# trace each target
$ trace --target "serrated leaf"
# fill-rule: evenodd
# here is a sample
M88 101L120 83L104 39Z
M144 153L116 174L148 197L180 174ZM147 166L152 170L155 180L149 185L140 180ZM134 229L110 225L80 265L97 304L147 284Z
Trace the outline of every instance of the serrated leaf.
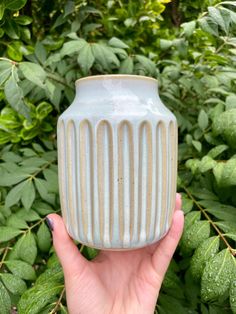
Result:
M220 252L209 261L204 269L202 278L201 287L201 296L203 301L206 302L216 300L225 294L229 289L231 282L235 277L235 263L234 258L231 254L228 248Z
M46 73L44 69L38 64L30 62L21 62L19 66L19 68L22 72L26 79L27 79L32 82L38 86L42 88L44 88L44 84L46 77Z
M23 294L24 292L27 288L26 283L20 278L12 274L8 273L2 273L1 272L0 277L5 286L10 292L14 294L19 295Z
M27 181L23 181L25 182L22 182L13 187L9 192L6 197L5 202L6 207L10 207L15 204L19 202L20 198L21 198L25 187L27 183Z
M133 74L134 65L133 63L133 59L132 57L128 57L120 63L119 73L122 74Z
M25 280L35 280L36 278L36 276L34 268L29 264L23 261L19 260L7 260L9 261L5 261L5 264L12 273L20 278L24 279Z
M86 43L85 43L83 47L80 49L79 54L77 60L78 64L79 64L84 75L87 75L95 60L92 49L90 44Z
M208 221L196 221L194 224L185 231L184 232L182 238L182 242L184 245L186 247L190 249L196 249L203 241L209 237L210 233L210 225Z
M206 112L202 109L201 111L200 109L200 112L198 116L198 124L200 128L200 129L204 131L207 128L209 120L208 122L208 116Z
M37 247L36 242L34 236L31 232L28 232L26 235L22 236L19 248L18 257L19 255L20 259L32 265L34 262L37 255Z
M33 180L27 180L27 182L23 189L23 192L21 198L22 203L25 209L27 210L31 208L32 204L35 199L35 190L34 185L32 181Z
M5 242L10 240L14 238L19 235L22 231L18 229L10 227L2 226L0 228L0 243L3 242Z
M44 252L48 252L51 246L51 234L48 228L44 222L40 225L40 226L37 232L37 241L39 249Z
M230 291L230 303L231 309L234 314L236 313L236 280L233 280L231 284Z
M219 245L220 241L219 240L219 236L214 236L207 239L203 242L200 245L195 251L191 260L191 269L192 273L195 278L200 279L202 275L204 268L209 259L215 256L219 249Z
M0 304L1 314L9 314L11 310L11 300L8 292L0 280Z
M26 291L22 296L18 304L18 308L19 314L36 314L41 313L41 311L47 304L52 302L56 300L56 296L60 293L63 287L63 285L54 283L49 280L47 283L36 285L32 288Z

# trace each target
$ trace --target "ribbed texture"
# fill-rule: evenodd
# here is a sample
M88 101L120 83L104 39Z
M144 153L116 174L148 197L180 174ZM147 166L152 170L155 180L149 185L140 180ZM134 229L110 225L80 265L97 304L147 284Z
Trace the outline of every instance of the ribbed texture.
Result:
M173 213L175 202L177 156L177 127L175 121L164 122L160 121L156 123L148 121L131 122L124 120L117 122L105 120L101 120L95 123L88 120L76 121L66 119L58 122L58 149L61 205L64 219L71 236L81 242L95 247L116 249L140 247L160 239L169 229Z

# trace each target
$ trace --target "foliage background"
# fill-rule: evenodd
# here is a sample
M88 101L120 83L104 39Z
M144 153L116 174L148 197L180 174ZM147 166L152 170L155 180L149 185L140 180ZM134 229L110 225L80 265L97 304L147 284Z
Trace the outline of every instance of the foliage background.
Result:
M51 236L45 224L45 215L60 211L57 180L56 125L58 116L71 102L74 96L74 81L79 77L104 73L121 73L146 75L158 78L160 94L164 102L177 116L179 128L179 164L178 191L182 194L185 217L184 234L165 278L156 309L161 314L177 314L194 313L213 314L236 313L236 263L235 259L236 225L236 81L236 2L207 0L190 2L183 0L169 2L168 0L127 1L73 1L1 0L0 8L0 209L0 314L18 313L22 314L67 313L62 271L51 245ZM96 250L79 246L85 256L90 259L97 254Z

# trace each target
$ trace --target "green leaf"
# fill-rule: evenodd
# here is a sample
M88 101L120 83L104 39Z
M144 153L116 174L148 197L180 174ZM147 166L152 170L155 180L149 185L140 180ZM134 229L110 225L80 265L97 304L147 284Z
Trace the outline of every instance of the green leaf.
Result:
M79 38L81 39L75 40L74 40L64 43L62 48L60 52L60 54L61 58L65 56L66 55L70 55L76 53L78 54L79 52L87 42L83 39Z
M121 48L126 49L124 48L128 48L130 47L121 40L115 37L113 37L109 40L108 44L109 42L109 45L114 47Z
M3 242L9 241L10 240L14 238L19 235L22 231L18 229L13 228L11 227L1 226L0 229L0 243Z
M46 77L46 73L42 67L38 64L30 62L21 62L19 66L19 68L22 72L26 79L27 79L32 82L38 86L42 88L44 88L44 84Z
M200 172L203 173L215 167L213 166L216 166L217 162L211 158L212 157L206 155L206 156L203 157L199 166Z
M92 47L92 51L94 56L97 63L101 68L102 71L110 71L115 67L119 67L120 63L118 59L114 53L113 52L111 48L102 44L93 43L91 47Z
M186 230L194 224L195 222L200 220L201 215L200 211L193 211L189 213L185 216L184 227L185 231Z
M208 116L206 112L202 109L201 111L200 109L200 112L198 116L198 124L200 128L200 129L204 131L208 126Z
M58 176L56 172L50 169L47 169L43 170L43 172L44 176L47 181L49 185L48 191L51 192L57 193L58 191Z
M9 79L9 78L11 74L12 66L11 62L3 60L1 60L0 63L0 86L4 84L7 79Z
M31 208L33 201L34 203L35 197L35 190L34 185L31 179L26 181L27 182L23 189L23 192L21 198L22 203L25 209L27 209L27 210Z
M18 308L19 314L36 314L40 313L47 304L51 303L56 300L56 296L60 293L64 285L60 284L55 284L54 282L50 282L50 279L47 283L36 285L32 288L27 290L22 296L18 304Z
M194 140L192 140L192 144L198 152L201 152L202 148L202 146L201 142Z
M21 229L27 229L28 227L28 226L24 219L18 217L14 214L13 214L8 218L7 223L7 225L14 228Z
M222 204L218 202L207 200L202 200L204 201L199 201L199 204L205 207L206 211L213 215L217 218L228 221L235 221L235 209L233 206Z
M119 73L122 74L133 74L134 65L133 64L133 59L132 57L128 57L120 63Z
M89 71L93 64L95 60L92 49L90 44L86 43L85 43L83 47L80 49L79 54L77 60L77 61L80 66L82 71L84 75L88 74Z
M207 155L214 159L215 158L225 151L229 148L227 145L221 144L223 145L218 145L210 150Z
M10 59L11 59L18 62L22 60L23 56L22 51L22 44L19 42L15 41L11 43L10 43L7 48L7 53Z
M236 158L232 158L226 162L221 162L216 165L213 170L214 175L217 182L220 187L224 187L235 186L236 184Z
M44 222L40 225L40 226L37 232L37 240L39 249L44 252L48 252L51 247L51 234L48 228Z
M19 202L20 199L23 195L24 189L27 184L27 180L18 184L10 190L6 197L5 202L6 207L10 207L15 204Z
M231 309L234 314L236 313L236 280L233 280L231 284L230 291L230 303Z
M227 233L229 232L232 233L236 234L236 222L234 221L218 221L214 223L222 230Z
M235 277L235 263L234 258L231 254L228 248L220 252L210 260L209 260L204 269L202 278L201 287L201 295L204 302L216 300L228 292L231 282Z
M193 205L193 201L186 196L182 194L182 209L186 215L188 213L192 210Z
M33 20L31 17L23 15L19 15L19 16L14 17L14 21L18 24L23 25L25 25L23 26L31 24Z
M52 105L49 103L45 101L41 102L36 108L36 115L38 119L42 120L48 116L49 114L53 109Z
M0 276L1 279L7 289L12 293L17 295L17 294L21 295L27 288L26 283L20 278L16 276L9 273L1 273Z
M185 231L184 232L182 237L182 241L185 247L186 247L190 249L196 249L203 241L209 237L210 233L210 225L208 221L196 221L194 224Z
M181 24L181 27L183 28L184 34L187 36L185 37L190 37L193 33L196 27L196 23L195 21L191 21L189 22L188 22Z
M221 11L215 7L208 7L208 9L209 15L214 22L220 26L223 31L227 34L228 32L228 22L227 24L221 14Z
M12 108L26 117L28 117L29 113L29 111L28 107L24 104L23 99L23 92L22 90L17 83L17 82L14 76L11 76L6 82L4 87L4 91L6 96L7 101L8 101Z
M157 71L156 70L156 66L154 62L148 58L144 56L140 55L136 55L135 57L138 62L142 65L147 72L147 73L153 75L151 76L155 76Z
M236 95L230 95L226 97L226 103L225 101L226 109L227 110L236 109Z
M166 50L170 48L171 48L172 44L173 46L173 41L164 39L160 39L160 49L162 50Z
M216 36L220 35L218 33L218 27L217 23L216 23L208 18L204 17L199 19L198 20L199 26L201 27L203 31L212 35Z
M35 184L38 191L43 200L44 200L48 202L53 204L54 202L54 195L49 193L48 192L48 185L47 181L39 178L35 178Z
M0 280L0 304L1 314L9 314L11 311L11 300L9 295L8 292Z
M224 236L233 240L236 241L236 234L234 233L227 233L225 234L224 235Z
M97 249L85 246L83 249L83 254L88 260L92 260L93 259L97 256L99 251Z
M228 145L235 149L236 147L236 122L235 124L236 118L236 109L232 109L224 112L220 115L214 119L212 127L213 131L216 136L220 135L221 136L225 139Z
M219 245L220 241L219 240L219 236L214 236L207 239L203 242L200 245L195 251L191 260L191 269L192 273L195 278L200 279L202 275L205 266L208 261L214 256L215 256L219 249Z
M25 173L21 170L18 171L14 171L14 175L13 173L7 173L1 174L0 179L0 186L11 186L16 184L27 178L30 175Z
M36 278L36 276L34 268L29 264L23 261L19 260L7 260L9 261L5 261L5 264L12 273L20 278L24 279L25 280L35 280Z
M6 8L7 8L11 10L18 10L24 7L27 1L28 0L8 0L6 1L5 2Z
M27 234L21 237L20 242L18 254L21 260L22 260L32 265L34 262L37 255L37 249L36 242L34 236L31 232L28 232Z

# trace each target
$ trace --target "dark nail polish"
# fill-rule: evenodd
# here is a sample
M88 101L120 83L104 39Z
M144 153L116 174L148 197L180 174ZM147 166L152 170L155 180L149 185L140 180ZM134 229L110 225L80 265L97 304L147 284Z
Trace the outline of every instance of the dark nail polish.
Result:
M45 220L47 225L52 232L54 230L53 223L52 219L48 217L47 216Z

